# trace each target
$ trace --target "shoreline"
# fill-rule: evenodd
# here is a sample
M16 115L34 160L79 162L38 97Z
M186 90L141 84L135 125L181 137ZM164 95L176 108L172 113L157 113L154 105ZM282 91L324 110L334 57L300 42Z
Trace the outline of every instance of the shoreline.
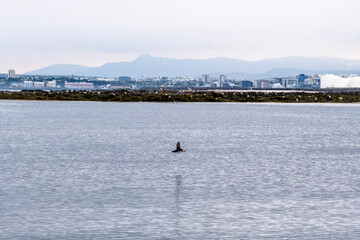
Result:
M176 91L166 90L105 90L79 91L67 90L59 91L24 90L19 92L5 91L0 91L0 100L51 101L86 101L109 102L157 102L162 103L185 102L217 102L222 103L226 102L252 103L360 103L360 92L348 92L316 91L291 91L287 92L283 91L270 91L238 90L234 91L228 90L223 91L215 90L204 90L198 91L180 90Z

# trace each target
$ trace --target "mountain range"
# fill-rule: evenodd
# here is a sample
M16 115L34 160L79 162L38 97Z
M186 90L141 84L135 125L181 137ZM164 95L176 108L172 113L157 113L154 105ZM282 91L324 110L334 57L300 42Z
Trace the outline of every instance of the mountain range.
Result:
M98 67L91 67L79 65L67 64L59 64L53 65L26 73L28 75L67 75L86 76L109 77L125 76L138 77L145 77L164 76L173 77L177 76L182 77L195 76L199 76L203 74L209 74L213 76L224 74L231 78L242 79L255 79L271 77L296 76L301 73L308 74L322 74L326 73L341 74L360 74L360 60L352 60L335 58L317 57L295 57L273 58L256 61L250 61L228 58L194 59L175 59L160 57L156 57L145 54L140 56L133 61L125 62L117 62L107 63Z

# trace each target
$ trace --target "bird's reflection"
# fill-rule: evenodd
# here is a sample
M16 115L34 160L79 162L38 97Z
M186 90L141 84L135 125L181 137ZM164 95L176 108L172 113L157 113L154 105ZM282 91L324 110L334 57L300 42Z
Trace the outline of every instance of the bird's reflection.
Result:
M180 212L181 208L180 204L181 202L180 198L182 185L182 177L180 174L176 174L178 175L175 175L176 182L175 191L175 209L176 213L175 228L176 234L179 240L180 238L181 240L181 235L180 228L181 230L180 223Z

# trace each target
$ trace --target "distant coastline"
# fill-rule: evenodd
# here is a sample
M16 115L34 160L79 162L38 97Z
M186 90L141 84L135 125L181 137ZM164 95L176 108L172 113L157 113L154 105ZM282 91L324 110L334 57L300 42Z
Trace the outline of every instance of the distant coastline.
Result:
M162 90L115 90L111 91L107 90L77 91L66 90L60 91L24 90L16 92L12 91L0 91L0 100L28 100L51 101L91 101L114 102L260 102L295 103L360 103L360 91L267 91L245 90L230 91L212 90L203 90L199 91L189 90L180 90L176 91Z

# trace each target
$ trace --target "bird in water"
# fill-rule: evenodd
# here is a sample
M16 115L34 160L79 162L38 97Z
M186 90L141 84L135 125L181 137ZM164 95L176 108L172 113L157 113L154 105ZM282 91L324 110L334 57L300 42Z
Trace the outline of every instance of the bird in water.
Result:
M177 142L176 147L176 149L171 152L186 152L186 150L183 150L181 147L180 142Z

